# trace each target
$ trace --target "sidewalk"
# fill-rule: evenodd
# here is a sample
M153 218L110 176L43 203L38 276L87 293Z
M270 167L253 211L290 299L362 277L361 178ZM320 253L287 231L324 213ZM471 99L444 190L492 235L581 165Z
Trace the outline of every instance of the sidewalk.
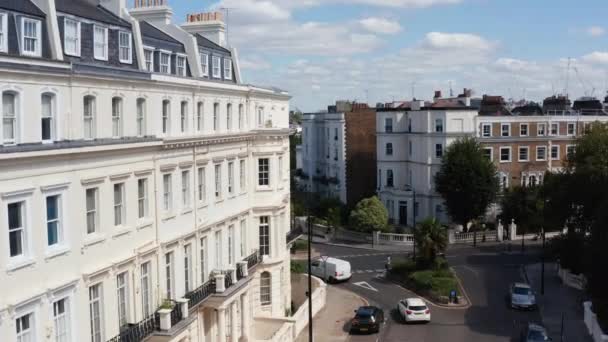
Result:
M325 307L313 318L313 327L314 341L319 342L342 342L347 340L349 336L348 331L348 324L350 320L354 315L354 311L360 306L367 305L366 301L357 295L349 291L334 286L328 285L327 290L327 301ZM308 342L308 325L300 334L295 342Z
M337 240L336 239L328 240L317 236L313 236L313 243L328 245L333 246L353 248L366 250L370 250L384 252L410 252L413 248L412 246L394 245L373 245L370 243L358 243L349 241Z
M564 342L591 342L592 340L588 333L583 320L583 309L582 304L583 292L563 285L557 275L557 265L554 263L545 263L545 296L540 295L541 275L541 263L526 266L525 270L530 284L536 293L536 297L543 322L553 340L557 342L561 341L560 336L562 320L562 314L564 318Z

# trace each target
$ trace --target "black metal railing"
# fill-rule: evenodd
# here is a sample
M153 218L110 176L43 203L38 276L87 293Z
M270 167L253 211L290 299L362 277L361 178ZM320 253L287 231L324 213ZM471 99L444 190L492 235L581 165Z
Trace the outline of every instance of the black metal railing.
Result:
M189 307L194 307L214 293L215 293L215 280L209 280L198 288L186 294L185 298L189 299Z
M250 269L258 264L260 260L259 252L257 249L255 252L250 255L246 258L245 257L245 261L247 261L247 265L248 269Z
M236 272L237 281L239 281L244 278L244 273L243 275L242 267L239 266L241 265L237 265Z
M159 328L159 324L156 321L156 313L149 316L143 320L135 324L131 324L118 335L108 340L108 342L139 342L150 336L153 332Z
M224 275L225 289L228 289L232 284L232 273L230 272L226 272Z
M286 243L288 244L300 237L303 233L303 231L301 227L299 225L298 227L293 229L287 233L286 238Z
M177 304L172 308L170 316L171 318L171 324L172 328L174 326L181 321L183 317L181 305L177 305Z

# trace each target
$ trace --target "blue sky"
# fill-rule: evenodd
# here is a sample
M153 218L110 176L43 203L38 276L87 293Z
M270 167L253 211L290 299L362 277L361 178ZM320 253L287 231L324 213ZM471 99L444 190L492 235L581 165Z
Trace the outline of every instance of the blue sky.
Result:
M230 0L210 1L169 0L178 22L182 22L186 14L223 6L232 8L229 19L230 44L238 48L244 78L247 83L276 86L289 90L293 97L292 107L308 111L319 110L339 98L373 103L409 99L413 96L430 99L435 89L448 93L450 82L456 94L467 86L478 96L486 93L503 95L507 98L538 100L566 90L567 58L571 58L568 92L572 97L587 95L604 96L608 81L608 5L605 0L291 0Z

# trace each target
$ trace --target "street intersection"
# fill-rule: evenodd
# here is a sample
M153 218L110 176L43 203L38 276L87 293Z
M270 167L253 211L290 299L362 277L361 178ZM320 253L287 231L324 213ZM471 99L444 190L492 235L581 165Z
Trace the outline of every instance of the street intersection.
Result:
M507 304L506 294L510 283L524 280L520 265L537 262L539 257L537 249L529 249L523 254L519 252L507 252L502 245L486 245L475 248L471 246L460 246L449 249L446 254L448 261L459 277L470 301L470 306L466 308L449 308L430 305L432 316L432 322L428 324L405 325L395 309L399 300L408 297L417 296L406 289L384 279L383 274L387 258L390 254L393 261L401 257L406 257L410 251L394 252L380 252L337 246L315 244L314 248L323 255L327 255L350 261L353 273L351 281L336 285L356 293L366 299L370 304L382 307L389 318L383 330L377 335L354 335L349 337L349 341L357 342L394 341L407 342L464 341L513 342L518 340L521 329L526 322L541 322L538 311L528 312L512 311Z

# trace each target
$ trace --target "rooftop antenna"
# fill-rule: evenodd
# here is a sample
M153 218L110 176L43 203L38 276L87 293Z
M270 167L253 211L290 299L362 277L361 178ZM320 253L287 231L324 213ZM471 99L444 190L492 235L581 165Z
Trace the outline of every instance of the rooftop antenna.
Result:
M366 103L369 104L369 89L365 89L364 92L365 90L366 99Z
M451 97L455 96L453 94L452 81L449 81L449 91L450 97Z
M569 89L569 75L571 63L571 57L568 57L567 69L565 85L565 89L564 92L567 98L569 97L569 93L568 95Z
M415 89L416 81L413 81L411 84L412 99L415 99Z
M226 43L229 47L230 46L229 39L229 15L231 10L235 10L237 8L231 7L220 7L219 9L225 12L226 20Z

